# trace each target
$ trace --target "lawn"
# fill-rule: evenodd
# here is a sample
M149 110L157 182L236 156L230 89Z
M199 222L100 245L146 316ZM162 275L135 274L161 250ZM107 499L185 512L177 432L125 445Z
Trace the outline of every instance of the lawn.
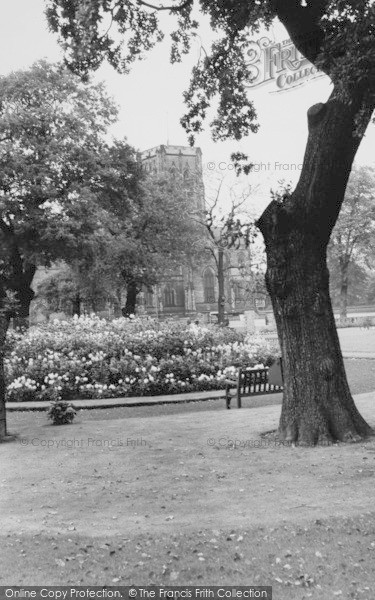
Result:
M43 415L23 414L18 424L19 440L2 446L1 503L2 524L1 545L3 556L0 584L17 585L87 584L96 585L132 584L273 585L275 600L309 598L329 600L335 597L373 600L372 586L375 539L373 496L375 469L375 441L310 449L277 446L260 437L260 433L277 427L279 406L265 406L256 409L204 411L154 416L135 416L130 419L92 420L88 411L82 411L72 426L57 427L41 424ZM358 401L362 413L375 428L375 412L371 395Z
M338 331L341 347L344 352L352 352L375 353L375 327L368 329L355 327L353 328L339 328Z

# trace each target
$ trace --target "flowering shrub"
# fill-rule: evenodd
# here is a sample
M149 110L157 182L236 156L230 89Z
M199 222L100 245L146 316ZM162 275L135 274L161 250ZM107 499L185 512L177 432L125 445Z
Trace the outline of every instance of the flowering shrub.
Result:
M8 342L9 353L5 362L7 383L7 401L14 401L114 397L166 394L200 390L221 389L229 373L243 365L270 364L278 353L274 343L255 337L247 338L227 328L188 326L158 323L148 319L120 319L109 322L92 316L50 323L30 330L22 336L12 334Z
M72 404L64 401L56 400L52 402L47 414L47 417L52 420L53 425L59 425L68 424L72 422L76 414L76 410Z

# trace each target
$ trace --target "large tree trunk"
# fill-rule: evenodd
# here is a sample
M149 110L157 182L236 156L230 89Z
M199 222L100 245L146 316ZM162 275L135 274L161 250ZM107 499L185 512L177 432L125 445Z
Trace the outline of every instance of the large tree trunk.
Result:
M18 295L20 303L17 309L17 313L13 320L14 327L22 329L28 329L30 322L30 308L31 302L34 297L34 292L29 287L27 290L23 290L21 294L20 292Z
M36 266L32 264L26 264L24 268L19 269L19 274L16 279L17 299L19 303L16 314L13 321L15 327L22 329L26 329L29 327L30 307L31 303L34 298L35 294L31 286L36 270Z
M348 263L344 263L340 265L340 317L344 319L347 317L348 285Z
M5 384L4 361L4 349L5 341L9 323L9 317L0 314L0 442L4 441L7 437L6 413L5 396Z
M332 97L325 105L316 105L309 110L309 137L301 177L294 193L271 203L264 212L258 223L265 239L267 255L266 285L272 301L283 360L284 388L282 410L278 433L281 440L309 445L337 440L346 441L357 440L370 434L372 430L357 411L348 386L329 294L329 275L326 262L326 253L330 235L339 214L351 168L360 138L353 135L356 110L354 105L349 106Z
M355 440L370 433L370 429L355 407L347 382L329 294L329 279L325 249L314 236L295 230L287 239L281 240L269 252L270 269L267 274L267 285L272 299L283 359L284 395L279 431L280 439L312 445L335 440ZM284 256L286 261L279 261Z
M224 268L224 249L219 247L218 252L218 256L217 267L218 271L217 275L218 281L218 322L221 326L225 321L225 291Z
M137 284L133 281L129 281L127 285L127 292L126 303L123 312L124 316L128 316L136 314L136 305L137 297L139 292Z

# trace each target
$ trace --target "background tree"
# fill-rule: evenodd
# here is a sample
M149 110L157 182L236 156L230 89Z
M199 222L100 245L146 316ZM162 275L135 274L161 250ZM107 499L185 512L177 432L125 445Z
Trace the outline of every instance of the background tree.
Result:
M116 118L116 110L101 86L91 86L82 84L79 79L58 65L50 65L43 61L34 65L30 70L17 72L1 78L0 93L0 244L2 255L11 267L8 277L8 286L16 292L19 304L18 317L27 318L33 293L30 287L38 264L47 265L59 258L70 258L80 253L86 238L97 226L100 216L92 192L97 173L100 156L105 149L104 136L109 125Z
M367 303L371 303L371 304L375 303L375 274L373 270L369 273L366 289L366 293L364 301Z
M162 173L156 176L143 172L137 164L137 179L133 178L133 187L129 189L130 204L121 198L128 175L134 167L125 161L126 147L119 142L110 149L109 155L108 176L104 181L101 191L108 217L106 225L106 257L107 270L113 274L116 281L116 288L124 284L127 292L124 314L135 314L138 295L143 287L150 288L161 280L168 270L173 269L182 264L189 264L196 250L200 234L193 218L195 211L192 200L195 196L194 185L179 174Z
M124 143L116 142L115 146L110 149L100 175L100 180L97 186L98 202L105 207L100 225L86 241L86 247L79 258L68 261L64 268L42 282L38 292L39 298L44 298L56 309L62 303L57 299L61 297L66 308L79 315L82 302L87 310L96 310L97 303L109 300L114 306L116 316L135 314L138 295L143 288L151 288L165 277L168 272L183 264L189 264L197 252L200 241L196 223L192 218L194 211L191 206L191 190L184 190L179 175L173 178L168 175L151 176L141 172L138 165L132 162L132 149Z
M87 311L95 311L99 305L109 300L114 304L116 316L121 316L121 302L122 294L125 289L119 267L116 261L118 249L115 243L119 232L132 236L131 225L133 213L142 200L141 182L144 178L134 149L124 140L114 140L111 145L101 148L100 158L97 162L95 178L91 182L91 209L97 217L79 252L66 256L64 261L38 285L38 297L47 301L52 310L61 310L80 315L83 303Z
M250 219L244 210L244 204L248 198L246 194L241 198L236 200L233 194L234 190L230 190L232 196L230 209L225 212L219 210L219 203L223 180L222 179L218 187L216 195L212 203L206 202L206 208L204 218L198 222L203 224L206 232L206 240L203 247L213 259L218 283L218 322L221 326L226 322L225 311L225 306L227 299L225 296L225 283L226 275L239 267L231 259L234 250L247 249L253 240L254 232L254 221ZM243 273L245 268L243 265Z
M348 306L366 304L371 302L368 297L369 293L369 288L371 280L371 271L362 265L352 260L349 264L347 271L347 277L348 285L346 302ZM342 294L342 279L339 261L336 257L331 257L329 252L328 259L328 264L330 275L330 293L332 300L334 306L341 308Z
M95 202L94 187L102 153L106 147L104 135L116 116L116 109L101 85L84 84L74 75L61 66L41 61L28 70L1 77L0 86L0 272L5 293L13 293L15 301L11 311L8 306L1 306L0 346L3 346L10 317L14 316L21 325L27 322L30 303L34 295L31 285L38 265L49 265L54 261L62 258L69 260L82 252L89 237L101 221L102 208ZM3 371L0 370L0 393L3 389ZM5 424L1 425L0 438L5 434ZM4 404L4 395L0 395L0 404Z
M339 217L332 233L329 248L329 256L331 267L331 277L336 268L338 268L340 296L340 317L347 318L348 294L349 286L352 278L356 277L357 283L360 278L363 284L367 278L363 267L368 266L374 252L375 240L375 174L373 169L366 167L358 167L352 171L346 191L345 197Z
M115 316L121 316L121 300L126 288L121 280L122 288L115 288L116 273L108 274L108 269L103 267L99 257L95 257L94 261L89 263L85 260L76 260L69 264L63 263L57 268L50 272L37 286L35 299L46 304L48 312L63 312L69 315L81 316L83 311L91 313L100 310L109 302L112 307Z
M260 242L259 238L254 240L254 244L251 249L250 260L239 265L239 270L240 278L236 284L243 290L243 297L245 302L249 302L253 304L255 309L260 308L257 304L257 301L262 301L262 307L265 308L270 306L270 300L265 283L265 275L267 263L264 245L259 243Z
M201 12L210 16L212 28L218 32L218 38L194 69L191 84L185 96L188 111L182 122L193 143L195 134L200 131L210 105L217 100L217 113L211 125L214 139L221 140L229 137L239 139L258 128L254 106L248 95L247 83L252 77L245 57L253 33L279 19L297 48L306 58L331 79L333 86L328 101L316 104L308 110L308 139L299 182L291 194L279 201L273 199L257 223L265 239L268 265L266 279L273 306L284 364L284 389L282 411L278 433L281 439L304 444L326 443L331 440L352 441L368 435L371 429L356 409L347 382L329 294L329 282L326 254L330 236L340 211L354 158L375 106L375 12L371 0L240 0L236 3L199 0ZM125 72L133 60L148 50L162 37L158 20L159 11L169 10L172 16L177 16L177 29L172 35L172 59L177 60L188 50L190 34L195 32L197 24L192 18L193 0L171 1L169 5L155 6L142 0L119 0L113 4L103 0L92 0L83 4L77 0L47 0L47 15L51 28L59 33L66 50L66 57L70 66L83 74L98 67L105 58L119 70ZM102 15L110 16L112 26L107 30ZM237 153L237 160L246 157Z

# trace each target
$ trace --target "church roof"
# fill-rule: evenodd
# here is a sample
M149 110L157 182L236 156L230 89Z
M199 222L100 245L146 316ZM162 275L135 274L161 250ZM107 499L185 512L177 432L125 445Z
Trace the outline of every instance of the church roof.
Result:
M196 156L197 154L201 154L200 148L196 147L185 146L167 145L160 145L147 150L141 152L141 159L143 160L157 155L162 153L167 155L178 156L180 155L185 156Z

